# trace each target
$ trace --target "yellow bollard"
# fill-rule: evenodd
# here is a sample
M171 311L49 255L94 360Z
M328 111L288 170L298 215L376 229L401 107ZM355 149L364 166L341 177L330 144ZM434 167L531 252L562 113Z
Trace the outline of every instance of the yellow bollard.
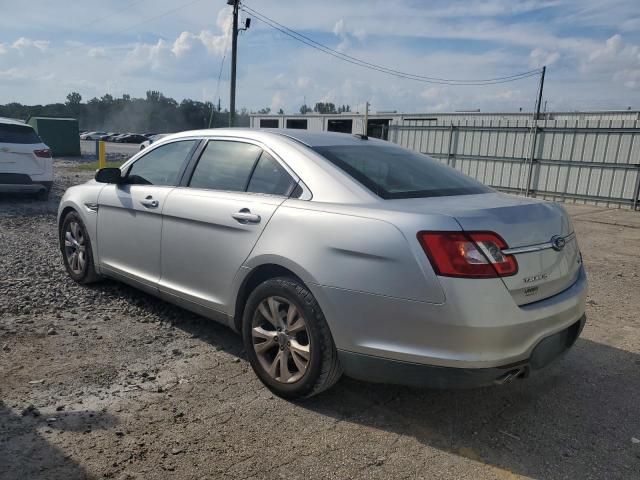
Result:
M98 165L100 169L106 167L106 148L105 150L106 145L105 141L99 141L99 145L98 152L99 150L98 161L99 165Z

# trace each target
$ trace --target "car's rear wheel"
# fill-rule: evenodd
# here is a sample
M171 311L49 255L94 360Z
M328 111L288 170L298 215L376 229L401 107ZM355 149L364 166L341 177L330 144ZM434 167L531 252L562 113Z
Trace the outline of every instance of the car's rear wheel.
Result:
M36 195L36 199L42 201L44 201L48 199L50 194L50 187L46 187L45 189L39 191Z
M272 391L283 398L294 398L307 397L317 394L331 387L340 377L342 372L333 340L324 316L316 300L304 285L292 278L280 277L268 280L258 286L250 295L246 305L243 317L243 340L250 364L259 378Z
M62 222L59 234L60 247L62 252L65 267L70 277L75 281L82 284L92 283L100 279L100 276L96 273L94 265L91 242L85 226L77 212L73 211L68 213Z

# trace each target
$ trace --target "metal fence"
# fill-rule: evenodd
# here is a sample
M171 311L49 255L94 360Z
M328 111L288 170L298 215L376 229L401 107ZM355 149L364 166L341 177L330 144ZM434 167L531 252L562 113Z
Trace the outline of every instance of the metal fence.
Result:
M429 155L496 189L555 200L638 208L640 184L640 121L636 120L485 120L462 121L448 124L418 120L411 121L405 120L402 125L389 125L389 141Z

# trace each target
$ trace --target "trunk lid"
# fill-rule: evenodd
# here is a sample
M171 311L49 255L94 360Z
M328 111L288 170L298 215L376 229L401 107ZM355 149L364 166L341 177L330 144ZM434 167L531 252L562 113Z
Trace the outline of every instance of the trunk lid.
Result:
M474 207L457 209L453 214L464 230L471 231L485 230L497 233L505 240L509 247L507 252L512 252L518 263L518 271L515 275L501 278L518 305L523 305L550 297L570 287L578 277L581 263L580 254L572 223L563 208L557 204L501 194L490 201L483 201ZM554 244L552 240L561 239Z
M562 207L553 203L499 193L406 200L398 201L394 208L423 213L437 213L449 215L455 218L464 231L490 231L498 234L504 239L518 262L518 271L514 276L502 277L502 281L518 305L523 305L550 297L570 287L578 279L581 263L580 253L570 219ZM554 237L561 237L564 241L562 248L551 248L551 242Z

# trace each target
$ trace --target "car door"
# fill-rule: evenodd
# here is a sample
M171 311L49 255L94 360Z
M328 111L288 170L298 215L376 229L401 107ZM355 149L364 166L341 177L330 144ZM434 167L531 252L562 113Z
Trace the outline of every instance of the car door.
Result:
M124 181L120 184L109 184L102 189L98 200L97 243L98 261L101 269L106 273L127 280L135 281L137 285L155 293L160 274L160 257L162 218L162 213L167 196L178 185L186 164L199 141L194 139L187 139L164 144L150 150L139 158L126 169Z
M167 198L163 215L162 250L160 291L169 296L175 296L225 314L230 301L231 285L235 275L250 253L274 212L293 190L297 182L284 166L271 154L258 145L248 141L228 140L209 140L190 176L181 187L174 189Z

